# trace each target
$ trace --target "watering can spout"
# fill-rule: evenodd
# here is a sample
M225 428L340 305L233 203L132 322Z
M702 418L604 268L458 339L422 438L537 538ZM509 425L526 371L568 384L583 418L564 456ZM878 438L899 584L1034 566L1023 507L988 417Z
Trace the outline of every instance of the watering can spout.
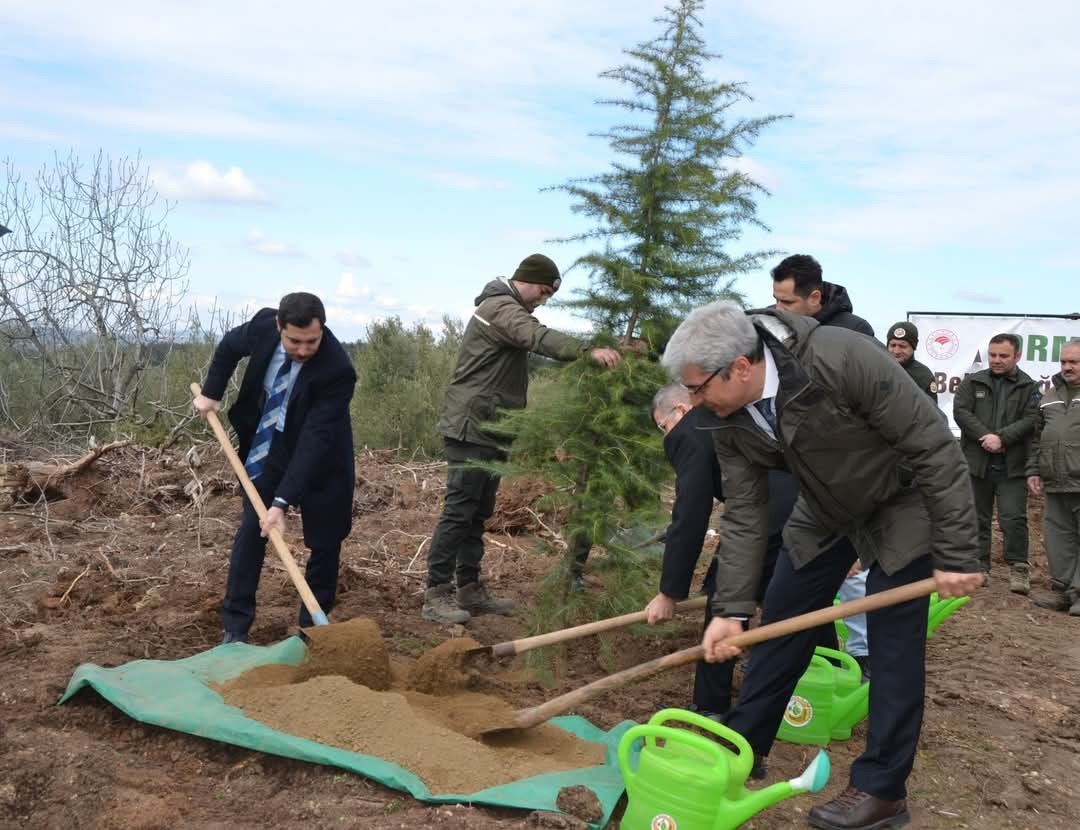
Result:
M801 775L794 779L777 783L756 791L744 790L743 796L735 800L728 801L720 811L714 830L725 830L737 827L762 810L794 795L805 792L817 792L824 788L830 774L830 762L826 753L820 749L818 754Z

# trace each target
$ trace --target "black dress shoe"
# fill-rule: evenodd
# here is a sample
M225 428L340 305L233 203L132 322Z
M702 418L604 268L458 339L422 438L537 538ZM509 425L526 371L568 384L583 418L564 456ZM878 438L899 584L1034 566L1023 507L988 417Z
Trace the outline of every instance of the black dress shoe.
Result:
M246 633L239 633L226 631L223 637L222 644L241 643L247 643Z
M754 755L754 762L748 777L754 780L764 780L768 774L768 768L767 761L765 756L761 756L756 753Z
M831 801L813 808L808 815L809 822L812 826L826 830L882 830L904 827L910 823L910 815L904 799L893 801L878 798L850 786Z

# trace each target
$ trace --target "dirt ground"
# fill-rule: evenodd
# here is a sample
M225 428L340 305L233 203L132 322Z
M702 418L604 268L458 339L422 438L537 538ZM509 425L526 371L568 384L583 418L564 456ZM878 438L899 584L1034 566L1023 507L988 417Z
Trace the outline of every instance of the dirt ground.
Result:
M128 447L104 457L80 475L52 486L49 501L12 505L0 515L0 827L172 828L358 826L460 828L581 827L583 822L561 816L462 806L427 806L368 780L334 769L266 755L136 723L89 691L63 706L55 705L75 667L84 661L112 667L137 658L176 659L207 649L220 641L218 611L240 499L219 455L209 449L158 455ZM1080 620L1045 611L1007 591L1004 565L995 563L993 584L940 628L930 643L926 717L919 754L909 783L915 828L1075 828L1080 826ZM354 530L344 548L337 621L365 615L377 621L393 657L414 658L461 631L434 626L420 619L424 557L443 494L442 464L397 464L387 454L369 453L359 458ZM514 707L531 706L596 679L614 668L623 668L696 643L701 622L692 616L675 637L633 631L571 645L553 687L525 677L506 693ZM538 552L537 537L550 534L554 518L534 516L528 509L536 487L504 488L496 532L489 534L485 566L491 586L526 606L553 559ZM611 691L577 711L603 728L690 701L691 669L676 669L635 686ZM267 558L252 641L267 644L293 634L298 602L282 568ZM760 830L805 826L805 811L822 796L802 796L770 808L746 825ZM815 750L779 742L770 757L770 782L801 772ZM483 618L470 623L468 635L485 644L524 635L520 618ZM861 750L863 725L849 742L829 746L834 772L826 798L844 786L849 761ZM1032 509L1032 573L1037 589L1047 587L1037 502ZM0 445L8 462L26 455L28 448Z

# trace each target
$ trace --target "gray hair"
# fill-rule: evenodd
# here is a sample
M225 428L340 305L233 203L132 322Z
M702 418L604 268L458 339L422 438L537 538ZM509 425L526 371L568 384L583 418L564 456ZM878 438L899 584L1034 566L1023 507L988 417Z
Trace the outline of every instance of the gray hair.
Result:
M660 388L653 397L650 413L655 413L659 411L669 411L680 403L691 404L690 396L686 388L680 383L670 383Z
M1066 343L1064 343L1061 349L1062 353L1066 348L1080 348L1080 338L1074 337L1069 339Z
M739 355L752 359L759 350L759 336L749 317L739 305L731 301L715 301L692 311L676 330L669 341L661 362L675 380L680 380L688 366L696 366L701 372L726 371Z

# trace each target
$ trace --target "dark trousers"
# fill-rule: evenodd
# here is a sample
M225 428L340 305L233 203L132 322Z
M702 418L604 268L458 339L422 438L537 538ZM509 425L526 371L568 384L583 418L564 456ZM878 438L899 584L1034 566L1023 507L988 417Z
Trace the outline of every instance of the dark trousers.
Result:
M870 643L869 667L871 675L868 729L865 752L851 765L850 784L881 799L896 800L906 797L906 780L912 767L922 723L925 686L925 638L929 600L924 597L867 614ZM728 725L745 736L757 754L768 755L794 688L808 665L822 634L816 628L756 645L736 705L727 719ZM854 548L844 539L795 572L787 551L781 552L764 601L762 625L830 606L855 557ZM927 554L891 576L874 564L868 572L867 595L932 576L932 561Z
M979 557L984 571L989 571L991 559L992 524L995 500L997 505L998 521L1004 537L1003 556L1008 564L1027 564L1029 539L1027 521L1027 486L1025 477L1006 477L1002 472L999 476L992 473L984 478L970 476L979 526Z
M699 711L723 715L727 714L731 707L732 697L732 684L736 660L710 663L700 659L696 665L693 699L694 708ZM707 629L713 617L711 609L712 599L712 590L707 595L708 599L705 609L704 629ZM744 624L744 630L750 626L747 620Z
M478 581L484 552L483 537L485 523L494 510L500 477L469 465L473 462L505 460L505 453L497 448L446 439L448 461L447 488L443 511L434 533L427 557L429 587L450 583L455 577L458 586Z
M267 539L261 537L258 515L245 494L241 523L233 541L225 597L221 611L222 622L225 630L245 637L255 618L257 590L266 551ZM305 571L306 581L324 613L329 613L335 603L340 557L340 542L312 549ZM255 479L254 484L265 504L269 503L278 483L277 477L265 474ZM312 626L312 621L307 609L301 606L298 623L302 627ZM318 517L305 513L302 518L306 526L309 521L319 521Z

